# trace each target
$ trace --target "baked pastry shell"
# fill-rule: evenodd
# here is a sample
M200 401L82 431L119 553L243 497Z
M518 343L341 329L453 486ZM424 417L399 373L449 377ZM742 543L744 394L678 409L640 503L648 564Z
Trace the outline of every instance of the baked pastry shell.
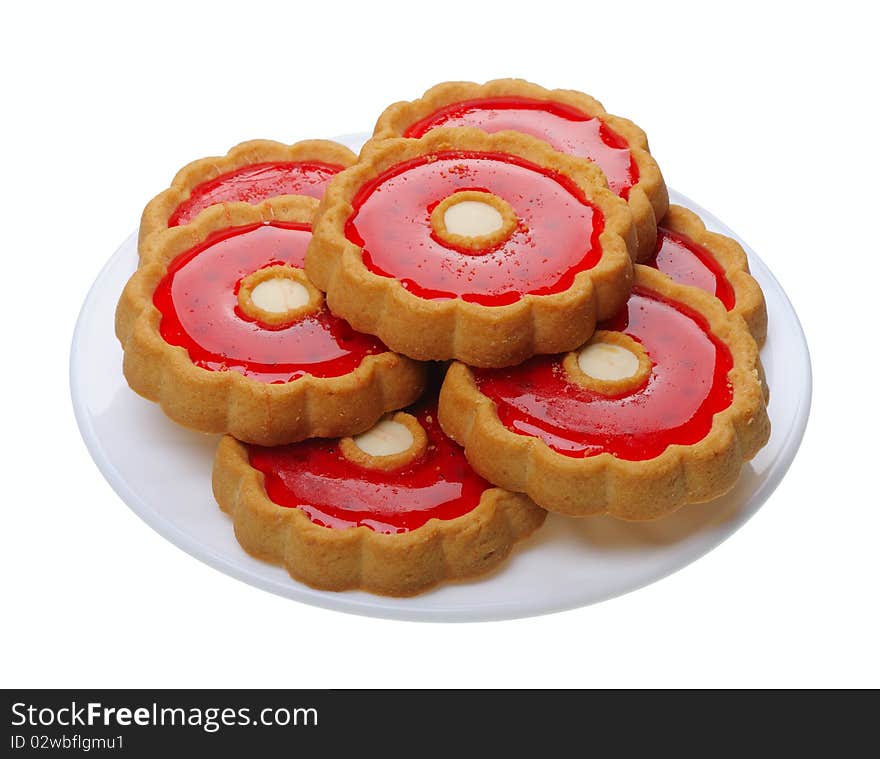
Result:
M150 237L145 248L143 262L124 288L116 310L116 332L124 351L123 372L132 390L150 400L158 402L167 416L186 427L209 433L229 433L245 441L263 445L289 443L315 436L341 437L361 433L373 425L384 413L408 405L422 393L425 380L425 366L390 351L366 356L353 372L335 377L321 378L307 374L287 383L265 383L232 371L213 371L193 365L185 348L167 343L160 334L161 314L153 302L154 291L167 272L168 264L178 255L201 243L214 231L272 220L310 223L319 201L304 196L281 196L259 204L233 203L211 206L198 215L190 224L167 229Z
M437 129L418 139L372 140L365 145L358 163L334 177L328 186L318 212L306 258L306 273L327 295L328 307L358 330L378 336L390 348L418 360L460 360L477 367L499 367L513 365L535 354L567 351L589 339L598 320L612 316L626 301L632 286L631 251L635 250L635 233L627 204L607 189L602 172L592 164L558 153L539 140L510 130L490 135L477 129ZM406 290L398 279L373 274L362 261L362 248L345 238L345 223L354 211L352 201L360 187L396 164L432 153L457 150L510 153L568 177L605 216L605 228L598 238L604 253L595 267L578 273L568 290L548 295L526 295L511 305L485 306L460 299L436 300L421 298Z
M560 89L551 90L521 79L504 78L490 81L483 84L461 81L441 83L429 89L417 100L399 102L391 105L380 115L374 130L374 138L384 139L403 136L408 128L442 108L461 101L497 97L519 97L555 102L570 106L602 121L615 132L626 140L639 171L639 179L630 189L627 201L633 216L638 242L635 261L644 261L654 252L657 222L665 215L669 202L668 191L656 160L650 155L646 133L631 121L608 113L599 101L588 95L574 90Z
M704 439L693 445L671 445L657 457L642 461L623 460L607 453L581 458L570 457L554 451L541 439L511 432L500 422L495 403L479 391L469 366L456 362L449 369L440 393L439 422L446 433L464 447L469 462L477 472L497 486L526 494L545 509L572 516L607 514L625 520L646 520L662 517L686 504L712 500L732 488L742 468L767 442L771 428L765 405L765 388L756 344L741 316L729 315L717 298L696 288L679 285L660 272L644 266L636 266L636 284L695 309L707 319L712 332L730 348L734 364L728 376L733 389L732 405L714 416L711 429Z
M355 163L356 155L347 147L329 140L305 140L290 145L270 140L259 139L243 142L233 147L223 156L207 157L193 161L179 170L168 188L157 195L146 206L142 214L138 237L139 256L143 258L142 250L146 242L152 235L168 228L169 219L181 203L187 200L196 187L219 176L254 164L272 162L319 162L339 165L347 167Z
M382 534L363 526L345 529L334 529L315 524L301 509L278 506L266 494L264 474L250 465L246 447L230 436L223 436L215 456L212 481L214 494L219 506L232 517L237 540L248 553L257 558L284 566L292 577L314 588L335 591L358 589L385 596L409 596L422 592L443 581L469 578L490 571L505 559L516 542L525 538L543 523L547 513L524 496L495 488L486 489L476 507L466 514L451 520L432 519L417 529L400 534Z
M765 298L759 284L750 274L747 256L741 245L731 238L721 234L709 231L700 217L689 209L676 205L670 205L666 215L659 224L675 233L682 234L708 250L723 269L734 291L735 303L731 313L742 317L759 347L766 341L768 322Z

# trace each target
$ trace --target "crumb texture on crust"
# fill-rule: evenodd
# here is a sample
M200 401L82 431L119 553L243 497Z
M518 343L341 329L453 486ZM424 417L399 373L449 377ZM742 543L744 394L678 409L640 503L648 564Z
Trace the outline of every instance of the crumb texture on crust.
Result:
M537 353L554 353L573 349L591 336L597 320L612 316L625 302L632 285L631 253L635 250L635 231L627 204L608 190L600 171L594 165L554 151L545 143L517 132L501 132L491 135L476 129L437 129L418 139L373 140L364 147L358 164L333 178L322 199L306 258L306 272L326 294L329 308L361 332L376 335L392 349L418 360L460 360L477 367L511 366ZM526 295L508 305L481 305L458 297L438 301L413 295L399 280L374 273L364 263L361 248L346 237L346 225L354 210L353 202L359 190L387 170L407 161L445 151L495 152L513 155L567 178L604 215L604 228L598 238L603 253L595 267L577 273L569 289L550 294Z
M660 223L661 227L686 237L707 250L723 269L726 277L733 289L735 296L735 304L730 313L743 317L759 347L763 345L767 337L768 319L765 299L759 284L750 274L747 256L741 245L730 237L708 230L700 217L689 209L676 205L671 205Z
M705 502L726 493L734 485L744 464L756 455L769 439L770 425L765 406L763 376L755 342L741 317L729 314L714 297L696 288L678 285L655 269L637 266L636 283L674 301L681 302L705 317L713 334L728 346L734 363L727 377L732 389L732 403L714 415L710 431L700 442L690 445L673 444L655 458L639 461L619 459L608 452L585 458L567 457L551 449L542 439L514 433L501 423L494 401L480 392L470 367L455 362L448 371L440 393L439 418L443 430L465 448L467 458L478 473L500 487L529 495L537 504L549 510L572 516L607 514L624 520L642 520L660 518L688 503Z
M314 436L338 437L360 433L374 424L384 413L408 405L420 395L425 383L425 366L390 351L367 355L353 371L339 376L322 378L307 374L287 383L263 383L233 371L213 371L194 365L185 348L167 343L160 334L161 314L153 302L153 294L167 272L169 263L219 230L271 221L310 223L318 203L315 199L298 196L284 196L256 205L241 203L215 205L202 212L192 224L167 229L149 239L143 263L126 285L116 309L116 332L124 351L123 372L131 388L143 397L159 403L166 415L182 425L206 433L229 433L245 441L263 445L290 443Z
M293 578L317 589L335 591L358 589L385 596L411 596L424 591L443 581L465 579L486 573L504 560L516 542L525 538L543 523L546 513L524 496L493 488L485 491L478 506L467 514L450 520L432 519L422 526L406 533L382 534L363 526L344 529L332 529L313 523L301 509L283 507L272 502L266 493L264 475L250 465L246 447L229 435L221 439L215 458L212 481L215 498L222 509L232 517L236 536L243 549L255 557L285 567Z
M374 129L374 138L385 139L405 136L409 128L441 109L459 102L491 98L518 97L560 103L600 120L627 142L639 172L638 179L629 190L627 198L634 221L638 242L634 260L641 262L650 257L655 245L657 223L665 214L669 204L668 191L658 164L650 153L647 138L644 131L631 121L608 113L599 101L587 94L569 89L548 89L521 79L496 79L482 84L464 81L445 82L428 89L419 99L394 103L381 114Z
M154 234L168 228L170 218L181 203L188 200L195 188L220 176L254 164L281 162L315 162L347 168L356 162L357 157L350 149L334 141L318 139L286 144L270 140L259 139L243 142L230 149L226 155L209 157L196 160L186 165L177 172L170 186L152 199L143 210L138 237L139 255L143 258L142 250L147 240Z

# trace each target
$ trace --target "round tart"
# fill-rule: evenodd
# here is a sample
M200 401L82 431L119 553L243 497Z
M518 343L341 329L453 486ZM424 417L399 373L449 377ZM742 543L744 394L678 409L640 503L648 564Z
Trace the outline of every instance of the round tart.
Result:
M653 256L644 263L663 272L679 283L698 287L716 296L729 312L743 317L758 345L764 345L767 333L767 311L764 297L760 287L750 274L747 257L744 250L735 240L720 234L708 231L699 216L688 209L672 204L658 229L658 238Z
M356 161L356 155L343 145L327 140L307 140L290 145L268 140L253 140L236 145L224 156L199 159L182 168L175 176L170 187L151 200L144 209L139 230L139 252L142 258L150 236L164 229L190 223L203 210L217 203L244 202L255 204L281 195L303 195L320 199L327 184L333 176Z
M181 424L204 432L233 434L241 440L268 445L291 442L314 436L340 436L368 429L384 412L409 404L423 391L424 366L388 350L377 338L359 333L327 310L322 293L305 277L302 266L318 201L308 197L284 196L256 205L237 203L211 206L190 223L155 235L149 255L125 287L117 308L116 331L124 350L123 371L131 387L144 397L159 402L168 416Z
M436 396L407 411L391 414L366 433L340 440L314 440L272 448L244 445L228 435L220 441L215 460L212 486L220 507L232 516L237 540L250 555L285 566L294 578L320 589L338 591L357 588L384 595L403 596L419 593L441 581L475 576L492 569L508 555L513 545L539 527L547 514L524 496L493 487L472 471L461 449L443 433L437 421Z
M528 494L540 507L574 516L605 514L635 521L660 517L687 503L711 500L732 488L743 465L766 443L770 432L757 347L741 317L731 316L715 298L697 288L678 285L657 270L638 265L632 298L616 317L603 323L591 340L570 354L535 358L515 368L477 371L457 362L449 368L440 396L440 420L446 433L463 445L475 470L498 486Z
M512 131L491 135L475 129L440 129L421 138L371 141L363 148L358 164L338 175L326 189L306 258L306 272L326 294L330 309L361 331L379 336L392 349L419 360L457 359L476 366L508 366L535 354L571 350L591 336L597 319L606 318L621 308L631 288L632 267L629 253L635 239L627 204L604 187L604 179L595 165L554 152L546 143Z
M588 95L573 90L550 90L519 79L500 79L481 84L469 82L447 82L431 88L418 100L393 104L384 111L377 122L374 132L376 138L403 137L419 138L433 129L447 127L475 127L491 133L507 130L515 130L543 140L560 152L592 161L603 170L611 190L627 201L634 217L638 238L637 260L643 260L653 253L656 235L656 222L665 215L668 204L668 193L657 163L650 154L645 133L630 121L607 113L600 103Z

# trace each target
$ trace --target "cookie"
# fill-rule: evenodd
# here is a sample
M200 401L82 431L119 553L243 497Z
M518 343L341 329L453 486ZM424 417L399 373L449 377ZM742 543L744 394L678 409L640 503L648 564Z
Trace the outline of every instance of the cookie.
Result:
M418 139L373 140L365 146L357 164L332 179L322 200L306 258L306 273L327 295L328 307L359 330L379 337L390 348L418 360L456 359L481 368L513 365L533 355L574 349L590 337L597 320L616 314L630 292L635 235L627 203L608 190L601 172L592 164L556 152L545 143L514 131L490 135L477 129L437 129Z
M441 392L439 412L443 430L462 445L475 470L498 486L525 493L543 508L573 516L605 514L628 520L654 519L687 504L711 500L732 488L743 466L767 441L770 431L757 346L742 318L729 314L718 300L697 288L680 285L655 269L637 265L634 291L624 310L603 325L583 347L567 354L535 358L515 368L477 371L459 362L450 367Z
M150 236L167 228L189 223L202 211L214 204L229 202L246 202L254 204L282 195L301 195L320 198L330 178L355 162L356 156L345 146L326 140L307 140L290 145L268 140L252 140L233 147L226 155L199 159L182 168L173 179L171 186L152 199L144 209L139 230L139 254Z
M269 448L246 445L228 436L222 438L215 457L213 487L217 502L233 519L236 537L243 548L254 557L284 566L295 579L319 589L337 591L358 589L389 596L409 596L423 591L442 581L472 577L487 572L505 559L514 545L542 524L546 514L525 496L493 487L473 471L460 448L442 432L436 418L436 395L403 412L392 413L366 433L340 440L313 440L286 446Z
M760 348L765 343L767 332L767 313L765 300L761 288L749 272L748 262L744 249L734 240L718 233L708 231L699 216L688 209L672 204L658 229L658 238L654 254L644 263L661 271L680 283L698 287L716 296L730 312L743 317Z
M425 370L420 364L388 350L377 338L359 333L326 309L323 293L310 282L301 269L318 200L300 196L283 196L255 205L240 203L212 205L189 224L164 230L148 238L141 266L126 285L116 311L116 333L124 349L123 371L130 387L147 399L157 401L172 420L202 432L231 434L245 441L271 446L315 436L340 436L364 431L386 412L410 404L423 390Z
M448 82L431 87L419 100L392 104L380 115L374 131L374 137L420 137L437 127L475 127L491 133L506 130L515 130L543 140L560 152L592 161L602 169L612 191L627 201L632 212L638 236L637 260L642 261L651 255L655 245L657 221L665 215L668 204L668 192L659 168L649 151L645 133L631 121L607 113L601 104L589 95L571 90L550 90L520 79L500 79L481 84L470 82Z

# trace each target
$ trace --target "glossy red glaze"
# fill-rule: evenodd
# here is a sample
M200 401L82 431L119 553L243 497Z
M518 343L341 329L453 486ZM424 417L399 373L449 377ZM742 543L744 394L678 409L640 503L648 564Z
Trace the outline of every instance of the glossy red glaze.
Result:
M728 310L733 310L736 301L734 289L727 277L724 269L710 251L684 235L658 226L657 244L653 257L645 264L660 270L679 283L697 287L716 296Z
M498 306L515 302L527 294L549 294L569 289L577 273L594 267L601 257L599 235L604 227L604 218L570 179L514 156L499 153L445 152L400 163L365 185L352 200L354 211L346 223L346 238L363 248L363 262L375 274L399 279L410 292L428 300L458 298L483 305ZM520 224L506 241L484 252L458 250L435 237L429 216L438 203L453 193L465 190L480 190L494 193L512 205Z
M475 127L490 133L506 130L515 130L541 139L561 152L588 159L598 165L606 176L610 189L626 199L631 187L638 182L639 172L626 140L597 118L588 115L573 107L560 103L520 97L500 97L463 101L441 108L405 130L405 137L420 137L432 129L440 127Z
M412 411L427 433L428 447L423 456L400 469L388 472L359 467L343 456L336 440L315 439L287 446L268 448L249 446L250 464L265 475L266 492L273 502L284 507L301 508L315 524L337 529L364 526L382 533L401 533L416 529L432 518L450 520L468 513L478 505L483 492L491 486L471 469L464 456L463 450L443 433L437 421L436 398Z
M322 377L340 376L356 369L365 356L387 350L377 339L354 331L346 322L332 315L325 307L288 326L275 327L258 323L239 311L237 296L239 284L244 277L267 266L286 264L301 268L311 233L308 225L273 222L232 228L213 234L201 244L177 257L154 292L154 304L162 315L159 331L168 344L184 347L195 365L212 370L232 370L267 383L287 382L307 374Z
M241 201L256 204L273 197L290 194L297 194L321 198L327 184L333 176L344 168L339 165L317 162L265 162L246 166L197 185L191 192L189 198L181 203L170 216L167 226L172 227L188 223L206 208L217 203Z
M730 406L733 392L727 376L733 364L729 348L712 334L704 317L683 304L673 302L651 291L636 287L624 311L600 328L625 332L643 345L654 365L646 385L615 398L594 392L572 382L563 368L561 356L538 357L506 370L475 370L479 390L495 402L501 422L511 431L540 438L557 452L574 457L586 457L606 452L625 460L646 460L656 457L673 444L689 445L701 441L710 431L714 414Z

